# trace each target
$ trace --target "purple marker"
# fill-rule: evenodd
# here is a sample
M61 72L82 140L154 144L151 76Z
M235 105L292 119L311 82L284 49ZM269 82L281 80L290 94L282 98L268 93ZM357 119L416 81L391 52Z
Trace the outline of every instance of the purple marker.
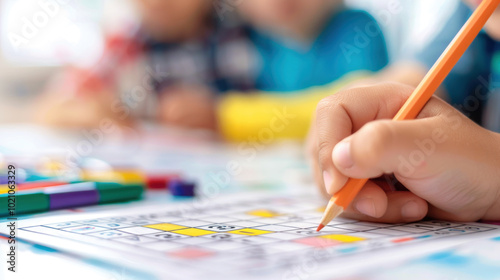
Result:
M97 204L99 200L99 192L95 187L95 183L91 182L86 182L82 183L79 183L53 187L44 190L44 193L48 195L50 203L50 210L78 207L82 206L91 205Z
M0 174L0 184L7 184L8 182L8 175L2 174Z

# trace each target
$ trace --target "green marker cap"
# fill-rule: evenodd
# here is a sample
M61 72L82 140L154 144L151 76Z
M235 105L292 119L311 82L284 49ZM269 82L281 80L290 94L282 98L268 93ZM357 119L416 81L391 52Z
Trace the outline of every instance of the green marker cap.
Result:
M11 197L9 202L9 195L5 194L0 195L0 216L11 216L11 213L9 207L10 202L13 207L15 215L46 211L49 210L49 196L43 193L38 191L28 192L19 193ZM12 205L12 198L15 198L15 205Z
M95 182L96 189L98 190L100 198L99 199L99 204L103 204L108 203L125 201L139 199L144 191L144 184L122 184L114 182Z

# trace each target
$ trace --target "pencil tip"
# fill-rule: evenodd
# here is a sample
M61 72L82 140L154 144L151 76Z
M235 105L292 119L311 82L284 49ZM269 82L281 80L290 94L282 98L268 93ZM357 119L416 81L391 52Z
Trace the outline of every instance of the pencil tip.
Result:
M325 226L322 224L320 224L317 229L316 231L318 232L324 228Z

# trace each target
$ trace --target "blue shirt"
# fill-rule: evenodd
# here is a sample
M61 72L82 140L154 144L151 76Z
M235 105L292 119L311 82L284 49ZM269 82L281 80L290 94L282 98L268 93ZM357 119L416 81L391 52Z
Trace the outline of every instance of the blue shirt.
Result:
M492 69L491 82L491 88L494 90L500 90L500 42L496 42L495 47L494 53L493 55L491 69Z
M493 53L492 57L491 68L491 72L490 91L488 95L488 104L487 104L484 116L484 126L489 129L494 131L500 133L500 42L496 42Z
M490 77L492 72L492 59L494 47L497 42L490 38L485 32L481 32L477 37L444 81L442 85L447 92L450 99L450 103L472 119L477 122L482 122L482 118L483 114L482 110L484 103L488 101L481 96L486 96L493 81ZM469 7L463 3L460 3L452 18L446 24L433 41L427 46L423 52L417 55L416 59L423 63L430 69L468 19L472 13Z
M281 92L295 91L311 87L330 83L350 72L360 70L378 71L387 65L388 59L386 44L382 32L374 18L365 12L354 10L341 10L331 17L320 34L311 45L303 46L296 42L289 41L256 31L251 32L251 38L255 45L260 61L260 66L257 77L256 86L259 90Z

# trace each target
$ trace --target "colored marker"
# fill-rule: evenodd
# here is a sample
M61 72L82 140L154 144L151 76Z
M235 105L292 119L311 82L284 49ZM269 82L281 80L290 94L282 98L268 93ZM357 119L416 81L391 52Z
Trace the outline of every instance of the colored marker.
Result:
M85 183L70 184L66 185L47 188L42 191L49 196L50 210L54 210L68 208L97 204L99 201L99 192L95 187L95 183L91 182L83 182Z

